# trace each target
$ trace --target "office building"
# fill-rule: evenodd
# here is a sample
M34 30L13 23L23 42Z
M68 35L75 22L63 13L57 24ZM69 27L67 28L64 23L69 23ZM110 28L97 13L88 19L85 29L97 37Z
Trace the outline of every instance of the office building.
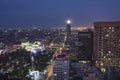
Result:
M93 47L93 31L82 31L78 32L78 42L79 40L78 49L78 59L84 61L92 61Z
M97 22L95 23L94 24L94 59L96 62L96 66L100 67L115 66L120 66L120 22Z
M53 61L53 80L69 80L69 56L68 56L64 54L57 54L59 55L55 55Z

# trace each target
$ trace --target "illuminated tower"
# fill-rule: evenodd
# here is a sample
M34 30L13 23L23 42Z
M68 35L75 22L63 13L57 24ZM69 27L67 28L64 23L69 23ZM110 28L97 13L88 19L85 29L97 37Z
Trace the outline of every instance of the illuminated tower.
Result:
M114 66L120 66L120 22L96 22L94 25L94 58L96 62L96 65L99 67Z
M71 32L71 21L69 20L67 20L66 31L66 45L70 45Z
M66 30L67 38L70 38L71 32L71 21L69 20L67 20Z

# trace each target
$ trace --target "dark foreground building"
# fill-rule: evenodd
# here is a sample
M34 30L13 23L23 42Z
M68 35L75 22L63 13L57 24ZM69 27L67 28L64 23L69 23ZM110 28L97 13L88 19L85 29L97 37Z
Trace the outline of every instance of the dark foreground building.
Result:
M93 31L84 31L86 32L82 31L78 33L79 46L78 47L78 59L80 60L91 61L92 60L93 48Z

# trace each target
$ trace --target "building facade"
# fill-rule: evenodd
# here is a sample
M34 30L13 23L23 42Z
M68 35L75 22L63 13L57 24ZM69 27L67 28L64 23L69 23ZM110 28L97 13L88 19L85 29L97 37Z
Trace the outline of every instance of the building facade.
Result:
M97 22L95 23L94 24L94 59L96 62L96 66L100 67L113 66L120 66L120 22Z
M53 63L53 80L69 80L69 57L68 56L64 54L62 54L54 56Z
M78 58L79 60L92 61L93 47L93 31L80 31L82 32L78 32L78 39L79 43L78 48Z

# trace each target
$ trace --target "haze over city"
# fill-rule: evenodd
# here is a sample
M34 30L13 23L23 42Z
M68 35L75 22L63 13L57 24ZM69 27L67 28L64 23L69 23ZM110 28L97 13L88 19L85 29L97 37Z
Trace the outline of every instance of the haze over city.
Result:
M70 19L72 22L72 26L85 26L89 27L93 26L93 23L97 21L116 21L120 20L120 4L119 6L120 0L0 0L0 27L8 28L9 27L21 27L21 25L27 28L28 27L36 25L39 25L39 27L62 27L66 26L64 25L67 19Z

